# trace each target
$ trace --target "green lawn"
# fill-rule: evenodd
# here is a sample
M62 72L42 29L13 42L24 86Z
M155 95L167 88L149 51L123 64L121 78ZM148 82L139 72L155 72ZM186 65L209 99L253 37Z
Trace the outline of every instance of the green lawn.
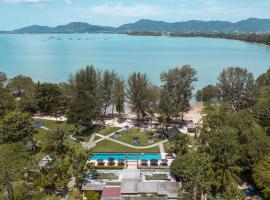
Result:
M199 145L198 144L198 140L195 138L191 136L187 136L189 141L189 144L193 146ZM167 152L167 154L170 150L170 143L168 142L167 141L164 145L165 152Z
M167 142L162 145L164 145L164 149L167 154L170 150L170 144L171 143Z
M103 129L98 132L100 134L105 136L117 131L118 130L122 129L118 127L107 127Z
M101 180L104 179L118 179L119 178L116 174L110 173L100 173L99 175L98 173L97 179Z
M95 153L130 153L160 153L159 148L158 146L153 148L147 149L142 149L144 150L138 149L140 150L131 148L121 145L117 144L111 141L105 140L100 142L99 142L96 147L91 150Z
M151 175L146 175L145 179L146 177L146 180L169 180L169 179L167 175L168 174L155 174Z
M151 144L148 144L148 138L151 137L152 137L152 133L148 131L144 132L139 129L135 128L133 128L128 131L129 132L122 132L121 137L117 139L119 140L126 143L136 146L147 146ZM136 145L134 144L133 143L133 137L139 137L140 139L140 143ZM152 144L159 142L160 140L156 138L154 138L154 143Z
M96 135L94 139L94 141L96 141L100 139L102 137L100 137Z
M40 121L44 123L44 126L52 130L55 130L57 127L62 129L66 131L70 131L71 126L65 122L59 122L51 120L38 119L34 119L34 121Z

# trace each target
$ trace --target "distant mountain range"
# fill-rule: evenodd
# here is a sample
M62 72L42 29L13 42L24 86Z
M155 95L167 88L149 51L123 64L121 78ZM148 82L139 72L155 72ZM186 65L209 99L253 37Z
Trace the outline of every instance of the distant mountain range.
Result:
M119 27L102 26L79 22L73 22L65 25L61 25L54 27L34 25L11 31L3 31L0 33L13 33L17 34L28 33L36 34L41 33L117 33L140 32L179 32L188 33L192 32L215 33L263 33L270 32L270 19L249 18L249 19L240 21L235 23L224 21L205 21L193 20L181 22L177 22L171 23L160 21L156 21L144 19L138 21L134 23L125 24Z

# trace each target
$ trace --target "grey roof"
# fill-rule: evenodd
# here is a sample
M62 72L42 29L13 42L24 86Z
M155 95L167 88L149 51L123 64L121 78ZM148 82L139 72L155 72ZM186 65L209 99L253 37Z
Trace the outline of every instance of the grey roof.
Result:
M138 182L141 180L131 179L123 179L121 183L121 194L136 194L138 190L137 189Z
M121 179L141 179L140 174L140 170L138 169L124 169L123 172L123 178Z
M140 180L123 180L121 186L121 194L155 194L161 196L165 196L169 198L177 198L178 192L177 193L179 186L180 188L180 184L176 182L143 182Z

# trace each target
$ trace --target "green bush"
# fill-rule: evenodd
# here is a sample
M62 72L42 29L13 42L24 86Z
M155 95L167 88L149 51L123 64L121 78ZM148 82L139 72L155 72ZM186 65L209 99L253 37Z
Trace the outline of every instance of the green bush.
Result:
M94 169L103 169L116 170L120 170L124 169L124 166L94 166Z
M101 196L99 192L95 191L87 191L85 194L87 200L100 200Z

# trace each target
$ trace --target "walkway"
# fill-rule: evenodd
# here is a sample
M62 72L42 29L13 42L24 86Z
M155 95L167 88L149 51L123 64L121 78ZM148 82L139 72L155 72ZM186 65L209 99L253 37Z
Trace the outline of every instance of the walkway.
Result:
M163 147L164 142L165 143L169 141L167 139L151 145L147 146L135 146L121 141L115 140L117 139L110 138L114 133L111 134L107 136L104 136L100 134L95 134L100 137L102 138L94 142L97 143L101 141L106 139L110 141L114 142L118 144L126 146L130 148L137 149L147 149L155 147L160 145L161 143ZM120 131L123 129L119 130Z
M166 157L165 150L164 149L164 145L163 144L165 143L159 143L159 147L162 160L163 159L167 158Z

